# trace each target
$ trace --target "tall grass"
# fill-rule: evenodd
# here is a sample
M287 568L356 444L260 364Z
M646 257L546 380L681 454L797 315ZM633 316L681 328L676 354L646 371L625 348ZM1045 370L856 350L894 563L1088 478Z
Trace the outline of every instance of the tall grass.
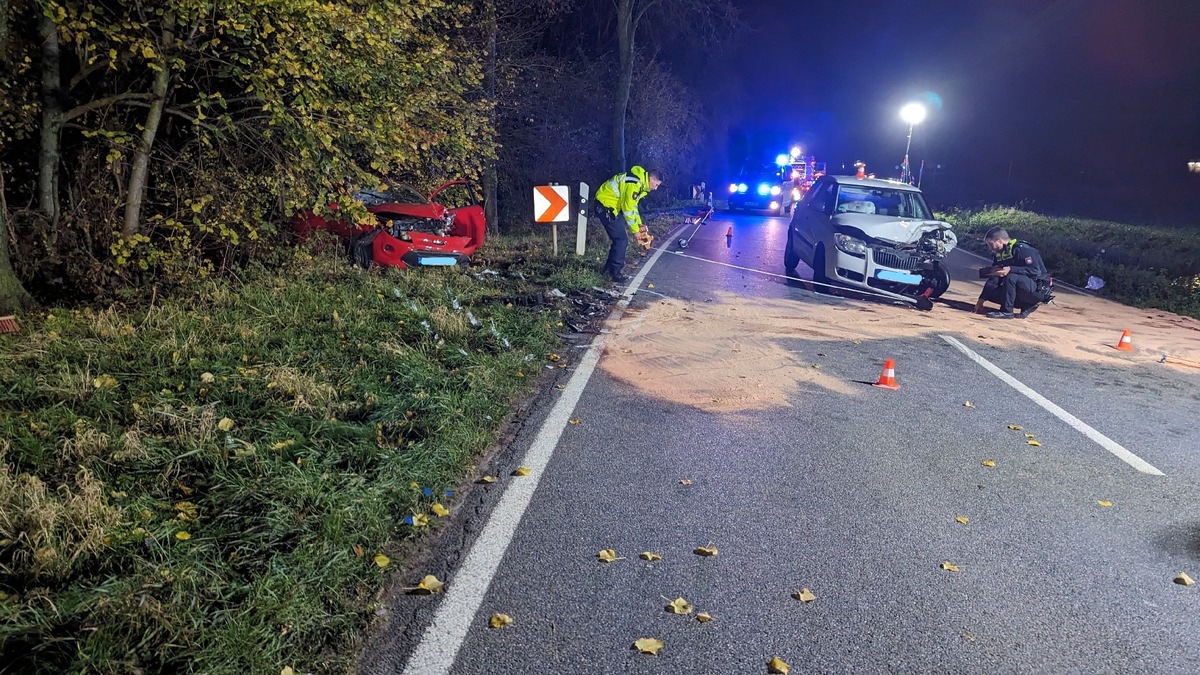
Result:
M566 292L600 283L595 258L551 257L546 236L510 241L492 240L478 265L466 270L360 271L336 254L286 249L269 265L255 265L235 279L199 281L146 308L56 309L22 319L26 333L0 337L0 655L13 673L278 673L284 665L319 672L345 670L374 606L383 573L374 556L393 552L397 540L419 534L404 519L452 496L446 494L493 439L498 426L545 365L572 306L530 303L552 284Z
M1089 276L1097 276L1106 282L1099 294L1120 302L1140 307L1152 307L1200 318L1200 229L1181 229L1127 224L1098 220L1047 216L1010 207L992 207L979 211L958 211L941 215L955 226L963 246L981 253L987 253L981 238L990 227L1004 227L1015 237L1028 241L1041 252L1050 271L1058 279L1080 286L1086 285Z

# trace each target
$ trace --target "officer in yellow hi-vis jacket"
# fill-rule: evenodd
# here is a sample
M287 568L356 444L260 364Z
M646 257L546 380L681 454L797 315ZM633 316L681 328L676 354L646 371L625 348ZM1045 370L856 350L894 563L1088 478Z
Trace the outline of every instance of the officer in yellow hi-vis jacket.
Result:
M633 233L639 244L649 248L652 239L642 222L638 209L638 201L661 185L661 175L656 171L648 171L640 166L633 166L628 173L618 174L602 184L596 192L594 212L603 225L611 241L611 245L604 268L605 274L614 281L621 282L626 280L623 270L629 232ZM623 222L617 222L617 215L622 216Z

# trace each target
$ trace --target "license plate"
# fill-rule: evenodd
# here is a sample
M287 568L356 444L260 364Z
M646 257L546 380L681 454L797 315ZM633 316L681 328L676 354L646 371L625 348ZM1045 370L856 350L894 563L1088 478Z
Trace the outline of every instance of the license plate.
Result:
M454 257L440 256L418 256L418 262L420 265L435 266L453 266L457 264L458 260Z
M922 283L922 276L910 274L903 272L888 270L876 270L875 277L882 280L913 285Z

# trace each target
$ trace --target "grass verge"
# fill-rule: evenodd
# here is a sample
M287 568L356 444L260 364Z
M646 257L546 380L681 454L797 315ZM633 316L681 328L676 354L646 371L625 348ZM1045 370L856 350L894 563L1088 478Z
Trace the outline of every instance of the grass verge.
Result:
M561 340L555 334L587 320L573 315L581 292L603 281L598 272L605 241L600 235L587 259L549 255L548 236L493 238L470 269L356 270L327 242L326 250L281 249L272 264L255 265L234 278L197 282L146 308L58 309L23 317L24 334L0 336L0 652L1 672L28 673L277 673L286 665L302 672L348 670L399 541L421 535L421 528L405 521L455 497L449 491L493 440L513 401L525 395L547 365L566 365L553 355ZM550 287L566 292L566 298L549 298Z
M1151 307L1200 318L1200 230L1144 226L1089 219L1046 216L1009 207L991 207L980 211L958 211L938 215L954 225L964 248L990 256L981 239L990 227L1003 227L1016 237L1030 242L1041 252L1048 267L1056 278L1078 286L1086 286L1089 275L1101 278L1105 283L1099 294L1119 302L1139 307Z

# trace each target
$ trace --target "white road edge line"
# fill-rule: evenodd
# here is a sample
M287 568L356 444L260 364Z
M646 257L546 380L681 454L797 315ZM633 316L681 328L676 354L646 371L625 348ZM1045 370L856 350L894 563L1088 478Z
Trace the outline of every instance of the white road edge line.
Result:
M482 531L459 568L447 582L445 596L403 671L406 675L430 675L448 673L451 669L501 561L529 504L562 434L599 360L601 342L598 336L582 359L522 460L520 465L531 469L529 476L510 481ZM617 306L606 322L615 325L620 319L648 272L666 250L659 247L629 284Z
M975 352L953 337L946 335L938 336L965 354L969 358L1030 399L1140 472L1151 475L1164 476L1165 474L1118 443L1114 441L1044 397Z

